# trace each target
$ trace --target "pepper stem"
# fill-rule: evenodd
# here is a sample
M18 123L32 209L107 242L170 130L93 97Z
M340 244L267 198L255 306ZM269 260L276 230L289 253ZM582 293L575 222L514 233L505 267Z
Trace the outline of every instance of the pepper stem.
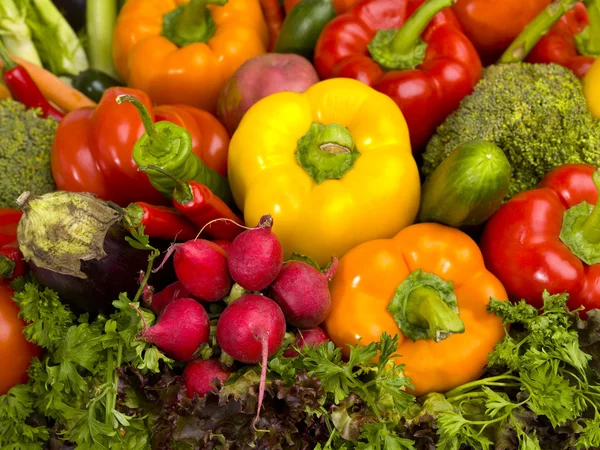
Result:
M355 145L351 134L348 129L338 124L332 124L324 125L313 122L308 131L298 142L298 146L295 154L298 162L307 172L317 184L329 179L340 179L351 169L355 161L360 155Z
M596 57L600 57L600 0L586 0L584 3L586 7L589 19L589 25L580 33L575 36L576 45L579 53L586 56Z
M0 40L0 58L2 61L4 66L3 71L4 73L11 70L15 69L17 67L17 63L9 56L8 52Z
M590 215L586 218L581 227L581 232L584 238L591 243L595 244L600 242L600 167L593 172L592 179L599 192L599 199L594 206Z
M169 139L165 136L157 132L155 125L146 106L138 99L131 95L124 94L117 97L116 101L119 105L123 103L131 103L138 111L140 116L150 143L151 148L159 148L166 149L169 143ZM160 151L159 154L164 153L164 151Z
M214 34L216 30L216 26L212 18L208 5L215 5L222 6L226 4L228 0L191 0L186 5L182 5L173 11L165 15L163 19L163 33L167 38L180 47L199 42L207 43Z
M393 316L403 334L407 337L414 340L423 339L432 339L437 343L455 334L463 333L465 329L464 323L459 316L456 298L452 282L446 281L434 274L422 271L418 269L410 273L401 284L397 287L396 292L387 309Z
M526 58L533 48L540 40L564 14L573 9L579 0L555 0L532 20L505 51L498 61L498 63L513 63L522 61Z
M435 342L439 342L454 334L464 332L464 324L457 313L451 310L449 306L441 299L439 294L434 288L428 287L419 287L412 291L409 295L406 313L408 321L413 325L420 327L428 327L430 336L434 339Z
M16 266L15 262L9 258L5 256L0 256L0 279L8 279L12 278L13 273Z
M162 168L154 165L146 165L138 167L138 170L142 171L146 173L150 170L157 171L168 177L172 179L175 185L173 193L173 197L178 203L183 204L190 203L193 199L193 194L190 183L183 181Z
M418 67L424 60L427 44L420 38L423 32L437 13L455 4L457 0L427 0L409 17L400 29L384 30L379 30L368 46L371 56L378 64L387 69L398 70Z

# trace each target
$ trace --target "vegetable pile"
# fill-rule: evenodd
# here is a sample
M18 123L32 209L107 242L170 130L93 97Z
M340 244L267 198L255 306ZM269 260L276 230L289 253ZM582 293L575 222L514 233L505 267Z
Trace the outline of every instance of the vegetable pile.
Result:
M600 450L600 0L121 0L1 0L0 15L0 448L10 450L198 450L202 449L391 450Z

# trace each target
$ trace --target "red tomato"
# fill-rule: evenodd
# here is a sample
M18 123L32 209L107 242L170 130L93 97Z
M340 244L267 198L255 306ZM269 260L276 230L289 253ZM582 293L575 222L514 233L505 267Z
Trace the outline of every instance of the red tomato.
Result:
M22 330L25 325L24 321L18 317L19 309L17 305L12 301L13 291L11 287L5 283L0 283L0 361L2 361L2 368L0 371L0 395L4 395L15 385L24 383L28 380L27 372L32 358L41 356L42 353L41 348L28 342L22 334Z

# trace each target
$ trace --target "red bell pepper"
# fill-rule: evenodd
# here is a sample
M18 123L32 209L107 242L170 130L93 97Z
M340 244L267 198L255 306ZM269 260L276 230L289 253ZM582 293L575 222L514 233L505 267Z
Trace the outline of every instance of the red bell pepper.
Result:
M192 138L193 152L200 157L209 168L225 176L229 138L227 131L213 115L189 106L176 105L153 107L147 94L139 90L114 86L106 90L100 102L95 109L78 109L68 114L59 125L54 140L51 155L52 170L58 189L79 192L95 193L99 198L112 201L122 207L137 201L160 205L170 202L151 185L146 174L140 171L132 156L132 149L145 130L137 109L131 104L120 105L115 101L119 95L129 94L140 100L148 109L154 121L168 121L187 129Z
M8 208L0 208L0 247L1 247L12 242L16 239L17 231L18 224L23 213L21 210L14 209Z
M527 62L538 63L554 63L568 68L581 78L585 75L594 61L600 54L600 0L589 1L587 8L581 1L570 11L565 14L551 29L548 33L543 36L527 57Z
M344 77L358 79L392 98L401 109L408 124L413 151L418 154L444 118L456 109L463 98L470 93L481 76L482 66L475 48L462 32L459 23L449 8L456 0L365 0L346 13L335 18L326 26L319 38L315 51L314 63L321 78Z
M565 292L569 294L568 308L576 309L582 306L587 310L600 307L600 206L597 202L600 185L600 170L588 165L572 164L561 166L549 172L536 189L520 193L504 204L487 222L480 243L486 266L502 283L513 300L523 299L537 307L542 306L542 294L545 289L552 294Z

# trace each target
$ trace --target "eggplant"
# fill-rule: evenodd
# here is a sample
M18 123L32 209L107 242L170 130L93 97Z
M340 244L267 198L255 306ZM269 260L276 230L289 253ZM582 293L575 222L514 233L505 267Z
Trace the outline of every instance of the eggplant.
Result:
M126 292L132 299L139 287L139 273L147 268L149 252L132 246L124 239L129 234L121 224L122 213L91 194L59 191L37 196L24 193L17 201L24 213L18 225L17 236L19 247L33 274L40 284L57 292L62 300L71 306L75 312L95 314L113 312L112 302L117 299L120 293ZM162 289L175 280L172 264L166 264L165 269L152 276L151 280L155 289Z
M86 0L51 0L64 16L75 32L78 32L83 29L86 23Z

